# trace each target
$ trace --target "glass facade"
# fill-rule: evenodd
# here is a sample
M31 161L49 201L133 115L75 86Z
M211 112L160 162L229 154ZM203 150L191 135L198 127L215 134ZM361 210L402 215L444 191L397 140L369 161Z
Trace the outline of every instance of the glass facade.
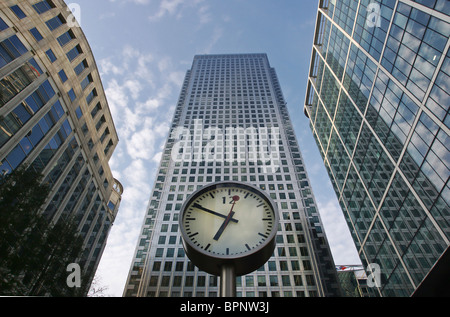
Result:
M117 213L121 197L121 184L112 176L108 161L118 140L97 70L91 53L88 44L80 28L67 25L70 12L63 0L23 1L5 0L0 3L0 173L7 174L20 167L27 166L43 175L43 182L51 186L51 192L42 209L43 214L52 222L62 222L69 218L75 219L80 234L84 239L83 253L78 262L85 280L92 280L105 245L108 234ZM79 98L68 98L70 90ZM96 146L88 147L88 140L93 140ZM83 68L78 71L77 67L83 59ZM93 108L98 109L90 115Z
M280 216L275 252L266 264L251 274L237 278L237 295L244 297L292 297L339 296L339 285L333 261L299 148L275 71L270 65L266 54L234 54L228 55L195 55L192 67L186 75L154 185L124 292L124 296L175 297L219 297L219 278L198 270L186 257L181 241L178 218L182 204L195 190L213 182L230 180L254 184L266 192L278 205Z
M409 296L413 294L441 256L447 251L450 244L450 137L450 94L450 2L445 0L422 1L394 0L320 0L304 113L310 118L310 125L364 266L375 263L381 268L381 284L376 288L380 296Z

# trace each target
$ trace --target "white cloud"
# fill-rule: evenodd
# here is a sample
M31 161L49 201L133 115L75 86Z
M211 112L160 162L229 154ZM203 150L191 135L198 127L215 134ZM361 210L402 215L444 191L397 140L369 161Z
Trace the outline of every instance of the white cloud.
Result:
M197 12L198 20L201 25L206 24L213 21L209 5L203 5L204 0L192 0L188 1L180 0L161 0L158 10L155 14L149 17L149 21L157 21L167 16L171 16L177 19L181 19L185 15L187 15L187 9L192 8L198 8Z
M102 20L110 18L114 18L116 15L116 13L114 12L106 12L102 13L99 17L99 20Z
M120 2L125 3L134 3L140 5L145 5L150 3L152 1L150 0L120 0ZM111 2L116 2L119 0L108 0Z
M162 152L158 152L152 159L155 163L159 164L162 156Z
M118 215L108 239L104 254L100 263L97 275L108 281L110 290L116 296L121 296L132 260L136 244L153 183L153 175L162 156L162 149L170 128L170 124L177 101L179 90L183 82L189 63L176 62L169 56L161 56L138 49L134 46L125 44L116 55L111 55L98 61L99 69L105 89L105 93L108 101L120 141L110 162L113 174L124 186L124 192ZM182 12L183 7L195 7L204 2L198 0L188 3L177 0L162 0L156 15L175 17ZM204 6L196 11L206 24L208 17L208 8ZM136 3L144 4L148 1L128 1Z
M185 72L181 71L173 71L175 72L170 72L168 76L170 81L171 82L178 87L179 86L181 86L184 80L185 76Z
M157 109L161 106L161 104L160 100L152 97L149 98L149 99L142 103L138 103L137 106L137 112L142 113L150 113Z
M220 27L215 27L210 41L204 51L205 54L210 54L212 51L215 45L222 37L224 33L224 29Z
M108 82L105 93L111 113L117 126L120 122L121 115L123 110L127 106L128 102L128 98L124 90L115 79Z
M125 87L130 91L132 99L136 100L137 99L138 99L140 93L143 87L142 86L140 82L140 81L134 79L130 79L126 81L125 80L124 87Z
M118 216L111 230L103 256L96 275L104 281L108 281L106 295L115 296L121 296L127 278L128 270L132 261L140 227L142 223L145 209L151 188L151 178L146 161L141 159L134 160L121 160L123 174L120 180L124 185L124 190Z
M138 160L133 160L128 167L124 169L124 174L128 175L127 176L127 180L131 187L140 189L146 191L145 186L148 182L145 161L137 159Z
M154 154L155 139L156 135L155 135L150 127L134 133L128 141L126 145L129 156L133 159L144 159L148 160L152 158Z
M201 6L198 11L199 18L199 22L202 24L206 24L212 21L212 17L208 5L204 5L206 6Z
M167 14L169 15L173 15L176 13L177 9L183 2L183 0L162 0L160 4L158 12L154 15L150 17L150 20L155 20L159 19L163 17Z
M160 72L163 72L167 70L171 65L171 58L167 56L168 57L161 58L158 63L158 68Z
M111 73L115 75L119 75L123 74L124 70L123 68L119 67L112 62L110 58L106 58L99 61L99 70L100 74L102 77L110 74Z

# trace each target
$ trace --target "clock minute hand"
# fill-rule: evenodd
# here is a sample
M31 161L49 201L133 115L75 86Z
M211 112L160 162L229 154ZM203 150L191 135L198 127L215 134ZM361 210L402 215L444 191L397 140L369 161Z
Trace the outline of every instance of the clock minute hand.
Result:
M241 198L238 196L233 196L233 203L230 211L228 215L223 223L213 238L214 240L218 241L218 240L227 226L230 221L235 213L233 210L233 209L237 200L238 201Z
M235 214L235 212L231 212L228 217L231 218L229 219L227 218L223 223L213 238L214 240L218 241L218 240L222 234L224 230L228 224L233 215Z
M224 215L214 211L206 208L196 203L194 203L193 206L194 208L198 208L199 209L217 216L221 217L225 219L229 216L228 215ZM237 223L239 221L233 218L232 218L228 221L231 221Z

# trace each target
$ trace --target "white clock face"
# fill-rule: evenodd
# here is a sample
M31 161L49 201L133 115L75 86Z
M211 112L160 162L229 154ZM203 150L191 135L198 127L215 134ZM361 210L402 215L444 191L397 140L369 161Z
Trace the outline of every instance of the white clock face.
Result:
M211 189L193 198L186 207L182 221L187 237L190 241L204 252L219 256L236 256L246 253L251 252L267 241L274 229L275 219L274 210L264 196L245 187L235 186L228 187L224 186Z

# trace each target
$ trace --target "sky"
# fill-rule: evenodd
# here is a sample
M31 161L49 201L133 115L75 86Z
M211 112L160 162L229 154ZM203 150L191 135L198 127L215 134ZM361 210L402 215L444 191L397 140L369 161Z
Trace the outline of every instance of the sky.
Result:
M333 256L336 265L361 264L358 255L311 131L308 120L303 113L303 108L317 12L318 0L93 0L65 1L77 9L76 16L86 36L94 55L119 138L119 143L110 161L113 174L124 186L122 201L96 274L97 286L106 287L105 296L122 296L161 155L186 71L191 68L193 57L198 54L251 53L267 53L270 63L276 70L288 108Z

